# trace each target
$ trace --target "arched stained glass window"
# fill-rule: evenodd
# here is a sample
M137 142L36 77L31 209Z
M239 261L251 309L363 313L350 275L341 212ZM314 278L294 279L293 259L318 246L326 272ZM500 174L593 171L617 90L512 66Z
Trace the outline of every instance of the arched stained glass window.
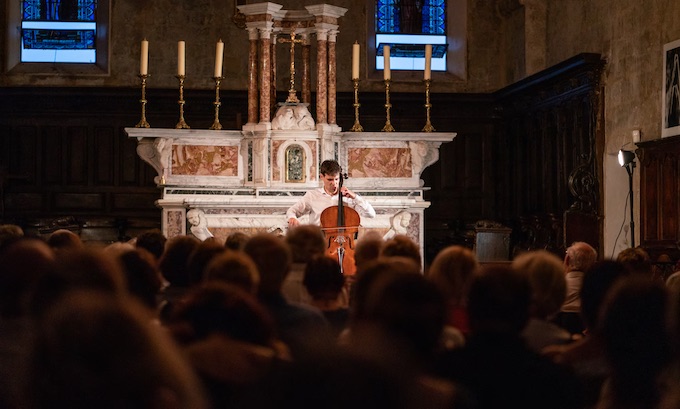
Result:
M21 62L78 63L88 63L93 64L97 62L97 8L98 0L21 0Z
M387 45L391 46L391 57L390 61L392 70L424 70L424 50L426 44L433 44L432 71L446 71L447 32L446 0L376 0L375 18L376 46L376 69L384 69L383 46Z

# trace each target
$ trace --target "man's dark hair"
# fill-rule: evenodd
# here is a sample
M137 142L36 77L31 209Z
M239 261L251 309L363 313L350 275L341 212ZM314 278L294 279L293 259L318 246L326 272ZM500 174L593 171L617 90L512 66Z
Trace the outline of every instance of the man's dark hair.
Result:
M335 160L326 160L321 163L320 168L320 173L323 175L335 175L340 173L342 169L338 162Z

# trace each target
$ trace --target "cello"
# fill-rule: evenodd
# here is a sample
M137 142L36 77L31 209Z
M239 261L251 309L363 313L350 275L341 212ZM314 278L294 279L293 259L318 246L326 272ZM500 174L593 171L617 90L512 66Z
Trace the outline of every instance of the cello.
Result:
M343 196L341 192L343 185L343 179L347 177L341 170L340 175L338 191L338 202L337 206L331 206L327 208L321 213L320 218L322 229L325 235L327 246L326 254L331 257L336 258L341 267L342 274L347 276L354 275L356 271L354 256L354 241L358 233L358 229L360 222L360 216L357 211L347 206L343 202Z

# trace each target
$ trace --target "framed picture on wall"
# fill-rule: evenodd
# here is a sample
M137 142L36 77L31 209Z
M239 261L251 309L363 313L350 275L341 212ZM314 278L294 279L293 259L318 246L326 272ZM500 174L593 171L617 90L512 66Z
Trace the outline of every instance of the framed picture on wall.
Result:
M663 65L664 69L662 95L662 137L680 135L680 39L672 42L665 44L663 50Z

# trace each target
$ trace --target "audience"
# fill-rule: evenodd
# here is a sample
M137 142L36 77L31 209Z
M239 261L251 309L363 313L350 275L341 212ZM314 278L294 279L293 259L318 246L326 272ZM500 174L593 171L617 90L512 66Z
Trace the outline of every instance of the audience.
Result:
M81 250L84 246L80 236L68 229L58 229L49 235L47 239L47 243L56 253L68 251Z
M568 331L573 334L581 334L584 329L584 325L581 319L581 304L580 293L584 272L588 270L597 260L597 251L587 243L583 242L576 242L567 248L564 260L566 285L567 287L566 299L555 319L556 323Z
M15 236L4 241L0 249L0 408L20 408L22 392L25 388L31 387L27 371L28 361L31 355L31 344L35 327L30 315L30 305L39 283L56 268L54 252L43 240L21 236Z
M304 273L303 284L311 297L311 305L319 309L323 314L329 323L335 337L339 336L346 326L349 318L349 309L340 301L340 296L345 286L345 276L342 274L340 265L336 259L323 255L318 255L307 262Z
M167 240L160 230L156 229L152 229L143 232L136 237L134 244L137 248L141 248L149 252L154 257L155 263L158 263L164 252Z
M278 360L289 360L287 348L276 338L274 323L265 308L250 294L234 286L214 281L191 290L180 307L174 312L169 325L171 332L182 348L190 363L201 379L215 408L230 407L239 402L252 386L276 367Z
M67 293L51 304L49 309L36 325L37 333L29 370L31 383L26 391L26 407L37 408L68 408L72 409L107 408L208 408L199 382L178 350L159 327L150 324L150 314L132 301L91 290Z
M663 376L671 360L670 334L668 324L668 293L662 282L650 280L648 276L633 275L615 283L605 298L600 313L601 317L600 330L603 341L605 356L611 370L602 390L597 409L650 409L659 408L666 388L677 388L675 384L667 384Z
M256 294L260 279L260 275L254 262L246 255L240 251L228 251L215 256L206 267L204 277L204 282L214 281L218 281L230 284L238 287L251 294Z
M495 265L482 268L472 250L456 245L441 250L423 276L420 247L407 236L397 235L386 241L370 232L357 242L350 303L341 296L348 286L336 259L325 257L325 243L318 226L300 226L281 238L271 234L233 235L231 244L209 239L202 243L190 235L166 239L158 230L142 232L134 241L101 247L84 242L70 230L57 230L45 240L27 237L13 225L1 225L0 236L0 407L272 408L281 406L479 409L506 407L538 408L655 409L678 407L680 394L674 386L680 378L680 295L673 285L650 279L649 259L643 249L623 250L616 261L595 261L598 253L586 243L577 242L568 248L563 262L546 250L520 254L507 266ZM561 310L557 321L581 335L578 339L549 321Z
M375 260L379 257L384 241L381 235L374 231L368 231L360 236L355 245L354 254L355 263L357 270L357 272L361 270L369 263Z
M399 234L394 236L383 244L380 254L381 257L391 257L396 256L410 258L419 265L422 265L422 261L420 249L417 243L416 243L409 237L405 235Z
M333 342L328 323L318 308L303 304L288 302L282 294L282 286L290 270L292 262L291 252L284 239L268 233L260 233L251 237L244 248L244 252L256 263L260 276L260 284L258 288L258 299L267 309L272 316L277 330L283 341L288 344L294 358L298 357L308 349L318 345Z
M152 311L156 312L158 308L158 296L162 288L163 283L157 267L157 258L139 246L135 249L125 251L118 255L118 259L121 264L126 281L129 294L135 298L142 304L147 307Z
M476 408L537 408L579 408L581 403L576 381L570 372L536 353L527 347L520 335L528 320L531 301L531 288L526 276L504 266L485 268L472 282L469 295L468 306L471 334L464 347L445 351L437 361L437 373L457 383L468 391Z
M560 309L565 299L566 293L566 285L563 266L561 260L553 254L544 250L523 253L516 257L512 264L513 268L526 276L531 287L532 295L530 310L530 318L522 333L524 339L532 350L539 352L549 345L564 344L571 342L572 338L570 333L549 321Z
M16 238L24 236L24 231L20 226L12 224L2 224L0 227L0 250L5 242Z
M188 290L191 283L188 264L190 257L201 241L192 235L187 235L183 236L176 236L167 241L165 251L159 261L159 268L163 277L168 282L159 298L159 316L161 321L165 321L170 315L172 310L176 304Z
M469 328L467 312L467 298L470 284L480 267L476 256L470 249L460 246L450 246L440 251L431 264L427 273L428 279L435 283L444 294L447 301L447 324L465 335L469 334Z
M247 234L243 232L238 231L232 233L228 235L225 241L225 247L228 249L238 251L242 251L245 245L249 238Z
M289 272L284 281L282 288L282 292L287 301L299 303L311 304L312 299L306 288L303 284L306 264L313 258L325 253L327 247L324 234L319 226L311 225L300 225L289 229L285 237L285 240L290 249L292 256L292 264Z
M597 262L587 270L584 276L580 295L582 308L581 313L582 321L585 326L584 337L570 344L546 347L543 352L554 360L555 362L569 366L574 372L581 385L586 407L594 407L598 399L602 385L609 372L609 367L604 356L604 345L599 323L601 307L606 296L615 283L628 275L629 271L621 263L609 260Z

